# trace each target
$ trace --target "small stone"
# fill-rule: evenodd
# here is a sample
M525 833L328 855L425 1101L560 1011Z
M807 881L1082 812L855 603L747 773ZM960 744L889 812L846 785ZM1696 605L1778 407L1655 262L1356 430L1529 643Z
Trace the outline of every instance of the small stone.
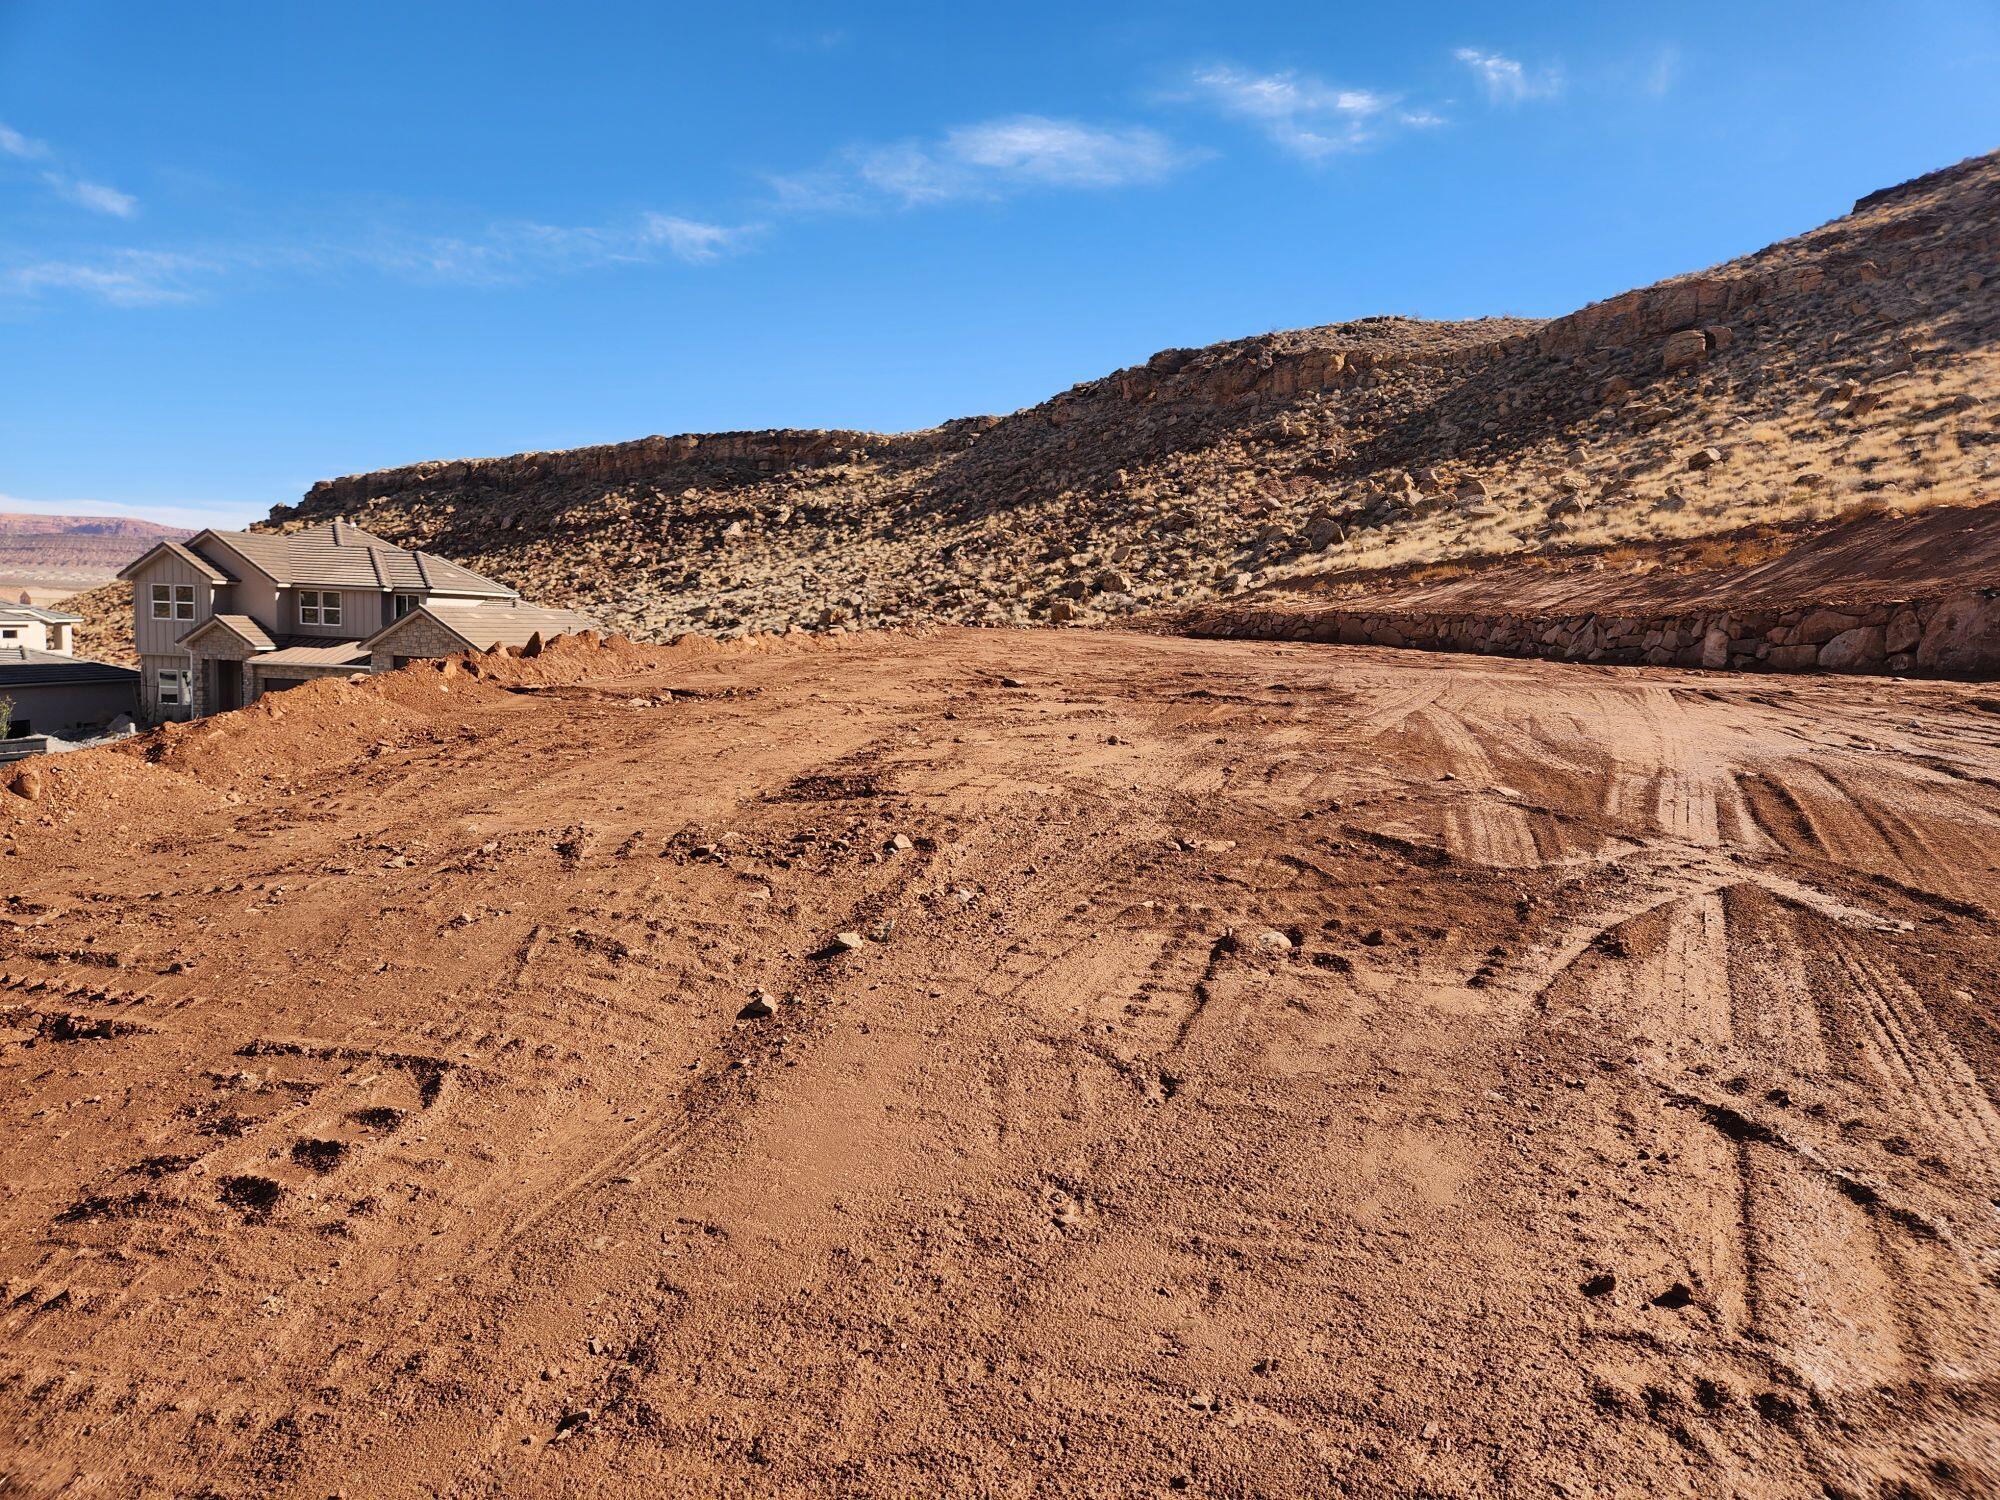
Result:
M1698 449L1687 458L1687 466L1690 470L1701 471L1721 463L1723 456L1719 449L1711 446Z
M753 992L751 998L737 1013L737 1020L754 1020L767 1018L775 1014L775 1008L767 993L760 989Z
M1277 954L1289 953L1293 948L1293 942L1286 933L1276 930L1267 930L1258 936L1257 941L1260 947Z
M1609 1295L1615 1290L1617 1284L1616 1275L1608 1271L1595 1274L1580 1283L1580 1289L1586 1297L1597 1298Z
M912 839L906 834L898 832L888 842L888 847L894 852L906 852L915 847Z
M1692 1289L1684 1283L1676 1282L1653 1298L1652 1305L1663 1309L1676 1310L1689 1306L1694 1300Z
M859 950L866 941L860 933L849 930L836 933L829 946L835 953L846 953Z

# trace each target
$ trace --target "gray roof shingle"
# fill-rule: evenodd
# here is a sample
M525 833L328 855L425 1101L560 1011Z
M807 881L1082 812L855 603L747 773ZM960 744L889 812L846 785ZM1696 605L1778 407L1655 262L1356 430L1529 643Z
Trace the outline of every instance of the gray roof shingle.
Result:
M421 593L442 591L491 598L517 598L515 590L436 555L399 548L364 530L341 521L290 532L206 531L192 540L198 545L208 538L234 553L282 586L326 587Z
M138 682L139 673L134 670L66 655L13 646L0 648L0 689L11 687L42 687L90 683Z

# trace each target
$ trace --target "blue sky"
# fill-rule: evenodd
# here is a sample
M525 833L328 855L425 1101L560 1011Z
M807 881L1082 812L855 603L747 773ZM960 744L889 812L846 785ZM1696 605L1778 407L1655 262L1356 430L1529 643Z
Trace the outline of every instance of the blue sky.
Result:
M1592 299L1745 252L1844 212L1859 194L2000 144L2000 6L1986 0L1756 5L818 5L107 3L0 0L0 508L113 510L235 524L298 496L313 479L403 462L621 440L650 433L790 425L899 429L1028 404L1163 348L1366 315L1559 314Z

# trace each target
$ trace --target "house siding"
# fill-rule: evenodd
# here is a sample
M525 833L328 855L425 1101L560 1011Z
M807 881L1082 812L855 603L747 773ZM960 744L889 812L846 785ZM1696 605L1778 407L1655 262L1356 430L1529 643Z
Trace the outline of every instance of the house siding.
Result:
M135 647L140 656L178 654L177 639L211 617L216 611L218 589L210 579L179 558L165 552L132 579ZM194 619L154 619L151 612L151 589L157 584L194 587Z
M116 682L13 686L0 690L0 696L13 700L12 718L17 734L22 723L27 723L33 733L63 736L74 730L98 727L121 715L134 715L138 709L133 683L129 679Z
M190 717L193 711L185 703L176 710L164 710L158 699L158 674L160 670L190 671L190 658L183 649L163 653L141 654L140 659L141 679L139 689L140 706L144 717L150 721L157 721L164 717ZM195 676L199 680L200 673L196 671Z
M387 621L388 596L382 593L350 589L324 589L317 592L339 594L341 602L341 624L334 626L301 623L298 619L298 595L301 589L287 588L281 592L277 630L283 634L326 639L353 640L365 639L380 630Z

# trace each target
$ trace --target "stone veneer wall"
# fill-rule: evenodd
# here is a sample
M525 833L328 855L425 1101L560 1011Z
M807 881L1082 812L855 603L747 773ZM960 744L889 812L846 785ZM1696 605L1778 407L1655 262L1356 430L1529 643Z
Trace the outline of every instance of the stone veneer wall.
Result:
M2000 590L1989 587L1927 598L1835 608L1805 605L1782 609L1707 610L1664 616L1600 613L1552 615L1343 609L1325 606L1291 610L1269 605L1216 606L1196 611L1183 621L1190 634L1230 638L1334 642L1603 663L1765 671L1829 671L1985 678L2000 676Z
M378 672L392 670L396 656L412 658L446 656L465 650L465 642L427 617L420 615L408 618L396 627L393 634L374 648L371 659L372 669Z

